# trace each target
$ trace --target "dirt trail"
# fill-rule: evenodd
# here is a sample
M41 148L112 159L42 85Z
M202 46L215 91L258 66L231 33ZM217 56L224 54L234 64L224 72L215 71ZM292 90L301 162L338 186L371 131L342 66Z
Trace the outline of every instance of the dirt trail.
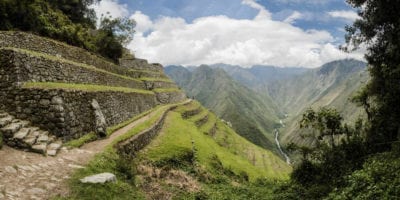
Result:
M68 150L64 148L60 151L56 157L47 157L34 153L26 152L18 150L5 146L0 151L0 199L19 199L47 199L58 194L64 195L68 192L65 180L69 178L73 171L86 165L96 154L100 152L117 137L125 133L137 125L152 117L156 112L154 111L120 129L115 132L108 138L89 143L78 149Z

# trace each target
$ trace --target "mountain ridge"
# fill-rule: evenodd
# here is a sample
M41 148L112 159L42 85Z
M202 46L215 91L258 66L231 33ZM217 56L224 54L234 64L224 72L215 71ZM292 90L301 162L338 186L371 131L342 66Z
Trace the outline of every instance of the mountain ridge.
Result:
M243 68L239 66L220 64L216 64L209 66L209 68L223 70L235 82L258 96L266 104L273 108L274 112L270 112L276 121L271 123L275 128L279 126L279 120L283 120L286 126L281 128L280 139L283 145L293 142L301 143L299 138L300 133L297 121L300 120L301 113L310 107L316 108L324 106L335 107L343 114L345 119L354 120L359 116L363 116L362 110L348 100L368 79L366 68L366 63L352 59L344 59L326 63L320 67L311 69L305 68L280 68L272 66L254 66L251 68ZM165 69L167 75L177 82L189 95L200 94L202 89L197 86L196 81L192 81L196 72L199 73L197 68L186 69L181 66L170 67L168 65ZM230 103L230 106L222 105L216 113L223 113L223 109L236 109L242 105ZM211 109L216 105L210 105L207 99L201 98L198 100ZM221 87L210 84L207 90L212 90ZM245 118L249 116L247 112L240 112ZM216 79L220 76L226 79L224 75L219 74L212 79ZM242 94L232 93L232 95L242 96ZM270 129L267 136L273 135ZM269 112L261 109L257 112ZM216 80L208 80L214 84ZM179 73L173 72L175 70L181 71ZM306 146L311 143L305 142Z

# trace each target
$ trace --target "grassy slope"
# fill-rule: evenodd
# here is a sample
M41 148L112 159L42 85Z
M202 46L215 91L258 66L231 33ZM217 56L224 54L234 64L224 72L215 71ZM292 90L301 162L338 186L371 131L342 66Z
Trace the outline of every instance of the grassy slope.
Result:
M266 101L264 97L259 95L231 79L225 72L219 69L212 69L206 66L199 67L192 73L181 67L176 67L166 68L166 73L173 79L184 89L189 96L193 96L205 106L215 112L219 117L231 122L235 130L241 135L256 144L265 148L272 149L276 148L273 139L272 131L278 121L278 117L277 107L271 102Z
M119 156L113 146L119 142L130 138L144 130L145 130L157 121L166 110L173 105L163 105L152 110L157 113L152 117L132 129L123 135L114 140L103 152L95 156L84 169L80 169L76 171L70 180L69 185L70 189L70 193L68 197L55 197L55 199L86 199L90 200L97 199L102 199L106 200L111 199L144 199L144 195L134 184L134 168L135 166L133 162L125 160ZM105 172L116 173L118 181L116 183L98 184L82 184L79 180L87 176ZM127 121L132 122L140 117L136 117ZM116 126L111 129L115 129L121 126ZM149 113L146 112L139 116Z
M153 162L157 163L162 163L172 159L182 157L189 152L192 152L193 148L197 150L195 154L197 163L213 174L217 173L213 166L213 159L217 159L221 161L223 167L230 170L237 175L244 172L248 175L251 181L261 178L278 179L287 179L290 168L283 161L272 153L253 144L238 135L226 125L215 117L212 113L207 113L210 115L208 122L199 128L194 125L194 121L206 112L204 109L200 114L186 120L182 119L181 114L178 110L169 113L162 134L155 140L151 144L143 156ZM214 123L217 123L217 132L215 137L205 134Z
M231 129L219 120L211 112L208 122L198 129L191 118L183 120L180 114L186 110L196 108L200 105L196 101L188 105L182 105L168 114L161 134L143 151L132 161L125 160L118 155L113 147L118 141L122 141L144 130L156 121L167 108L172 105L161 106L155 109L156 115L137 126L111 143L104 152L95 156L84 169L78 169L70 181L70 193L68 197L57 197L53 199L145 199L149 194L145 193L144 188L146 184L136 178L138 176L136 167L139 162L150 162L159 167L166 169L170 167L178 166L176 170L188 173L200 182L201 187L200 191L189 192L166 185L158 186L164 189L169 189L175 199L196 199L200 198L211 199L269 199L272 195L273 180L287 180L291 168L274 154L251 143L239 136ZM117 175L117 183L95 184L82 184L78 180L86 176L103 172L111 172ZM186 172L188 168L184 167L186 160L181 158L185 158L185 153L193 151L193 146L196 151L194 165L201 173L211 177L216 176L212 181L204 181L194 173ZM218 130L215 138L203 133L208 131L211 126L209 124L217 123ZM240 179L247 174L251 182ZM269 181L263 181L258 178L266 177Z

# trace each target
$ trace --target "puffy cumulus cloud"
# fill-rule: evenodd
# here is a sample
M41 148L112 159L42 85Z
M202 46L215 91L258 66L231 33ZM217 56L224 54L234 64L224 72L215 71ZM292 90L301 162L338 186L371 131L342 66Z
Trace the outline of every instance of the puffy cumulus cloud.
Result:
M125 4L119 4L118 0L103 0L101 1L93 4L89 7L95 10L98 20L98 24L100 19L102 15L107 16L114 18L124 17L129 16L128 6Z
M335 18L340 18L350 22L352 22L359 18L358 14L356 12L349 10L335 10L337 11L332 11L328 12L328 15Z
M260 64L265 65L316 67L333 60L347 58L353 58L362 59L362 54L346 54L333 45L336 41L327 31L311 30L303 30L294 26L290 23L302 14L294 12L292 18L282 21L276 21L272 20L268 11L252 0L245 0L244 3L259 10L259 14L253 19L234 19L223 16L211 16L199 18L190 23L181 18L163 17L153 20L137 10L131 17L137 21L138 26L133 42L127 46L134 52L137 57L145 58L152 62L157 62L166 65L174 64L179 65L195 65L221 63L239 65L247 67Z

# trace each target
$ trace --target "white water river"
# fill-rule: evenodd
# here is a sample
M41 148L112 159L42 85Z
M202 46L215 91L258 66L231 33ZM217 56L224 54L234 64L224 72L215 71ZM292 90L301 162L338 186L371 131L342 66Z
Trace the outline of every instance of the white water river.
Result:
M282 149L280 143L278 139L279 135L279 133L278 129L275 129L275 141L281 154L285 157L287 164L291 164L291 162L290 158Z

